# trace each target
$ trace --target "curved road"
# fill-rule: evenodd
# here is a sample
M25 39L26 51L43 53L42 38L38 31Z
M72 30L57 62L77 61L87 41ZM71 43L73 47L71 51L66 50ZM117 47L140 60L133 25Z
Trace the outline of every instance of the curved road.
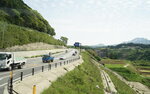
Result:
M27 59L27 62L24 68L22 69L15 69L13 72L13 79L14 79L13 81L21 80L20 79L21 72L23 72L23 77L26 77L32 75L33 68L34 68L34 72L37 73L42 71L42 66L44 66L44 70L49 69L47 68L51 69L56 68L54 67L60 66L64 64L66 64L72 62L72 60L74 60L78 59L79 55L79 52L77 51L78 54L76 56L72 56L73 52L75 52L75 50L73 49L69 49L67 53L63 52L52 55L52 56L56 57L54 58L54 62L50 64L46 63L43 63L42 61L42 57L32 58ZM9 71L0 71L0 94L3 94L4 87L7 85L10 73ZM59 60L60 57L64 57L66 59L64 60Z

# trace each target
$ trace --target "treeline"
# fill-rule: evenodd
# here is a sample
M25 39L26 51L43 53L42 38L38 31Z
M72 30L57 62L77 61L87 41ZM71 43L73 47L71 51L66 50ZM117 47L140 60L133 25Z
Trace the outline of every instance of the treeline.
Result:
M106 48L112 48L116 49L121 48L130 48L128 47L133 48L131 47L136 48L150 48L150 43L149 45L145 44L141 44L129 43L124 43L114 46L109 46Z
M100 48L96 50L98 54L102 57L107 57L113 59L125 59L133 61L138 60L145 60L150 61L150 45L138 44L129 43L127 44L120 44L116 46L111 46L104 48Z
M6 22L10 24L13 24L25 27L31 28L36 30L42 32L49 34L52 36L55 35L55 31L54 30L49 24L37 11L33 10L28 6L21 0L0 0L0 21Z
M112 59L125 59L133 61L136 60L150 60L150 49L107 49L106 57L108 57Z
M57 40L53 38L53 37L47 34L42 32L38 32L35 30L28 28L22 27L15 25L4 23L5 22L0 22L0 48L5 48L10 47L16 45L21 45L31 43L38 42L42 42L55 45L65 45L61 40Z

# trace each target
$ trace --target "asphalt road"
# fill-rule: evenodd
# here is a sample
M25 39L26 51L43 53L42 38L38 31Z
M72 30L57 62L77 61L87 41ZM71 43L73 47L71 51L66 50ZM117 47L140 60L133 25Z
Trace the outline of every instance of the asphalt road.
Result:
M54 58L54 62L50 63L43 63L42 61L42 57L32 58L30 58L28 59L26 64L24 68L22 69L17 69L13 70L13 80L14 82L19 80L21 79L20 75L21 77L21 72L23 72L23 78L28 76L32 75L33 67L34 69L34 74L39 73L37 72L42 72L42 67L43 66L44 68L43 69L46 70L50 70L63 65L73 62L73 60L77 60L79 56L79 54L75 55L77 56L72 56L72 54L74 51L75 50L70 50L66 53L64 52L58 53L52 56L56 57ZM8 83L9 78L10 76L10 72L8 71L0 71L0 94L3 94L4 88ZM59 60L60 57L66 58L63 60Z

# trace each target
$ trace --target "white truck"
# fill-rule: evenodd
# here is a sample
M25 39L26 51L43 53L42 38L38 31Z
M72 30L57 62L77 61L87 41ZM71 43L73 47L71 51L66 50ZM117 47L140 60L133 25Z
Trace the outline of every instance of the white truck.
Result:
M18 67L16 68L21 69L25 64L27 60L25 58L21 57L15 57L14 53L8 52L0 52L0 70L8 69L9 70L13 70L11 69Z

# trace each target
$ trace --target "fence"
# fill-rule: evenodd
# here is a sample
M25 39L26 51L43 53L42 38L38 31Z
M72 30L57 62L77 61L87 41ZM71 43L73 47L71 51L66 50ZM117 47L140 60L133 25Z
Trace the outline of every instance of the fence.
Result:
M15 75L11 77L10 78L8 81L8 87L7 90L8 88L8 93L11 94L20 94L18 93L17 92L13 90L13 82L20 81L24 80L22 79L29 76L32 76L40 72L49 71L58 67L69 64L81 58L79 57L75 57L77 58L74 58L66 60L62 60L55 63L51 63L53 62L47 64L43 64L43 65L32 68L29 68L24 70L20 72L15 73Z

